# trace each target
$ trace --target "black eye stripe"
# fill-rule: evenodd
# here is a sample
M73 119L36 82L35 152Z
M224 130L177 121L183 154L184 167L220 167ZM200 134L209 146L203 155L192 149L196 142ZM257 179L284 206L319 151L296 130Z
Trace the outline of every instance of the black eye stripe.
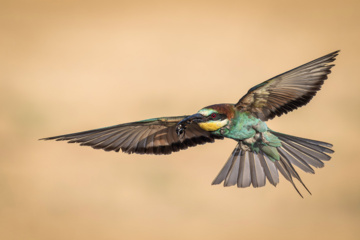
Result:
M223 120L227 118L228 117L224 114L214 113L211 114L207 117L208 121L215 120ZM214 114L217 116L213 117Z

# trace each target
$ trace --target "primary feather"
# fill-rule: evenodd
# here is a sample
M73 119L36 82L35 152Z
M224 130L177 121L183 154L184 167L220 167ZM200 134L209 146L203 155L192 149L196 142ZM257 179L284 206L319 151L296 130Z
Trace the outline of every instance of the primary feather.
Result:
M151 154L168 154L194 146L210 142L214 142L215 139L223 139L223 137L214 135L202 129L196 124L189 125L184 138L179 139L175 132L176 124L187 116L181 116L177 117L165 117L146 120L103 128L87 131L40 139L43 140L48 140L67 141L70 143L79 143L83 146L90 146L96 149L102 149L106 151L114 151L118 152L120 149L124 152L128 153Z
M320 89L327 77L331 72L330 70L334 65L329 63L334 61L339 51L336 51L279 75L270 79L251 88L245 96L243 96L235 106L241 111L247 111L264 121L274 118L276 116L280 116L306 104L315 96L317 91Z

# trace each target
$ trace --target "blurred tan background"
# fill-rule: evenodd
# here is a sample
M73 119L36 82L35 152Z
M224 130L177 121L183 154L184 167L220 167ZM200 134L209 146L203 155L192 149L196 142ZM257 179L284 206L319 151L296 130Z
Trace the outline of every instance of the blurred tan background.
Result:
M260 239L359 239L360 211L359 109L360 1L233 1L43 1L39 0L25 1L0 1L0 145L0 239ZM338 49L342 49L330 78L310 104L292 113L268 122L271 128L281 132L331 142L336 152L324 169L317 170L315 175L301 173L302 178L313 193L309 195L299 186L305 197L301 199L289 183L282 178L276 188L270 185L257 189L224 188L210 184L227 159L236 143L230 139L193 148L167 156L130 155L103 151L62 142L41 142L39 138L85 130L154 117L191 114L210 104L228 102L234 103L251 87L273 76Z

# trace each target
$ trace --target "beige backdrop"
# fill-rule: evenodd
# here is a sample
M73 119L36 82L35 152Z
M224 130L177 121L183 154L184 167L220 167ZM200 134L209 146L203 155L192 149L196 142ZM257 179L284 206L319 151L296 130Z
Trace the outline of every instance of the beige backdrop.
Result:
M359 1L163 1L104 1L44 0L22 1L0 1L0 145L0 239L158 239L295 239L359 239L360 211L359 108L360 10ZM211 182L221 168L236 144L232 139L193 148L167 156L128 155L121 153L111 153L61 142L42 142L39 138L85 130L154 117L191 114L203 107L214 103L235 102L251 87L264 80L337 49L342 50L336 62L336 66L323 88L308 106L269 122L269 126L278 131L333 143L336 152L323 170L317 170L315 175L300 173L313 195L308 195L302 187L305 198L301 199L289 183L282 178L276 188L269 185L263 188L238 189L234 187L210 186Z

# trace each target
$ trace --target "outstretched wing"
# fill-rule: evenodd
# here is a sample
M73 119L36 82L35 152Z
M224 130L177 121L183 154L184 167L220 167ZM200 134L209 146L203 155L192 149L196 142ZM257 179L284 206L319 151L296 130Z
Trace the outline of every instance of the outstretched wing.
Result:
M175 130L177 123L187 116L181 116L177 117L167 117L150 119L141 121L117 125L98 129L75 133L40 139L41 140L48 140L67 141L70 143L81 143L82 146L90 146L96 149L103 149L106 151L114 151L118 152L120 149L124 152L128 153L149 154L168 154L200 144L204 144L208 142L214 142L215 139L224 139L221 137L215 136L208 132L203 130L195 123L189 124L186 129L185 134L182 138L178 137Z
M243 96L235 106L238 110L250 112L256 117L264 121L274 118L276 116L280 116L285 113L287 113L307 104L321 87L324 82L327 78L327 75L331 73L330 69L335 65L328 64L333 62L339 51L331 53L277 76L266 81L251 88L245 96Z

